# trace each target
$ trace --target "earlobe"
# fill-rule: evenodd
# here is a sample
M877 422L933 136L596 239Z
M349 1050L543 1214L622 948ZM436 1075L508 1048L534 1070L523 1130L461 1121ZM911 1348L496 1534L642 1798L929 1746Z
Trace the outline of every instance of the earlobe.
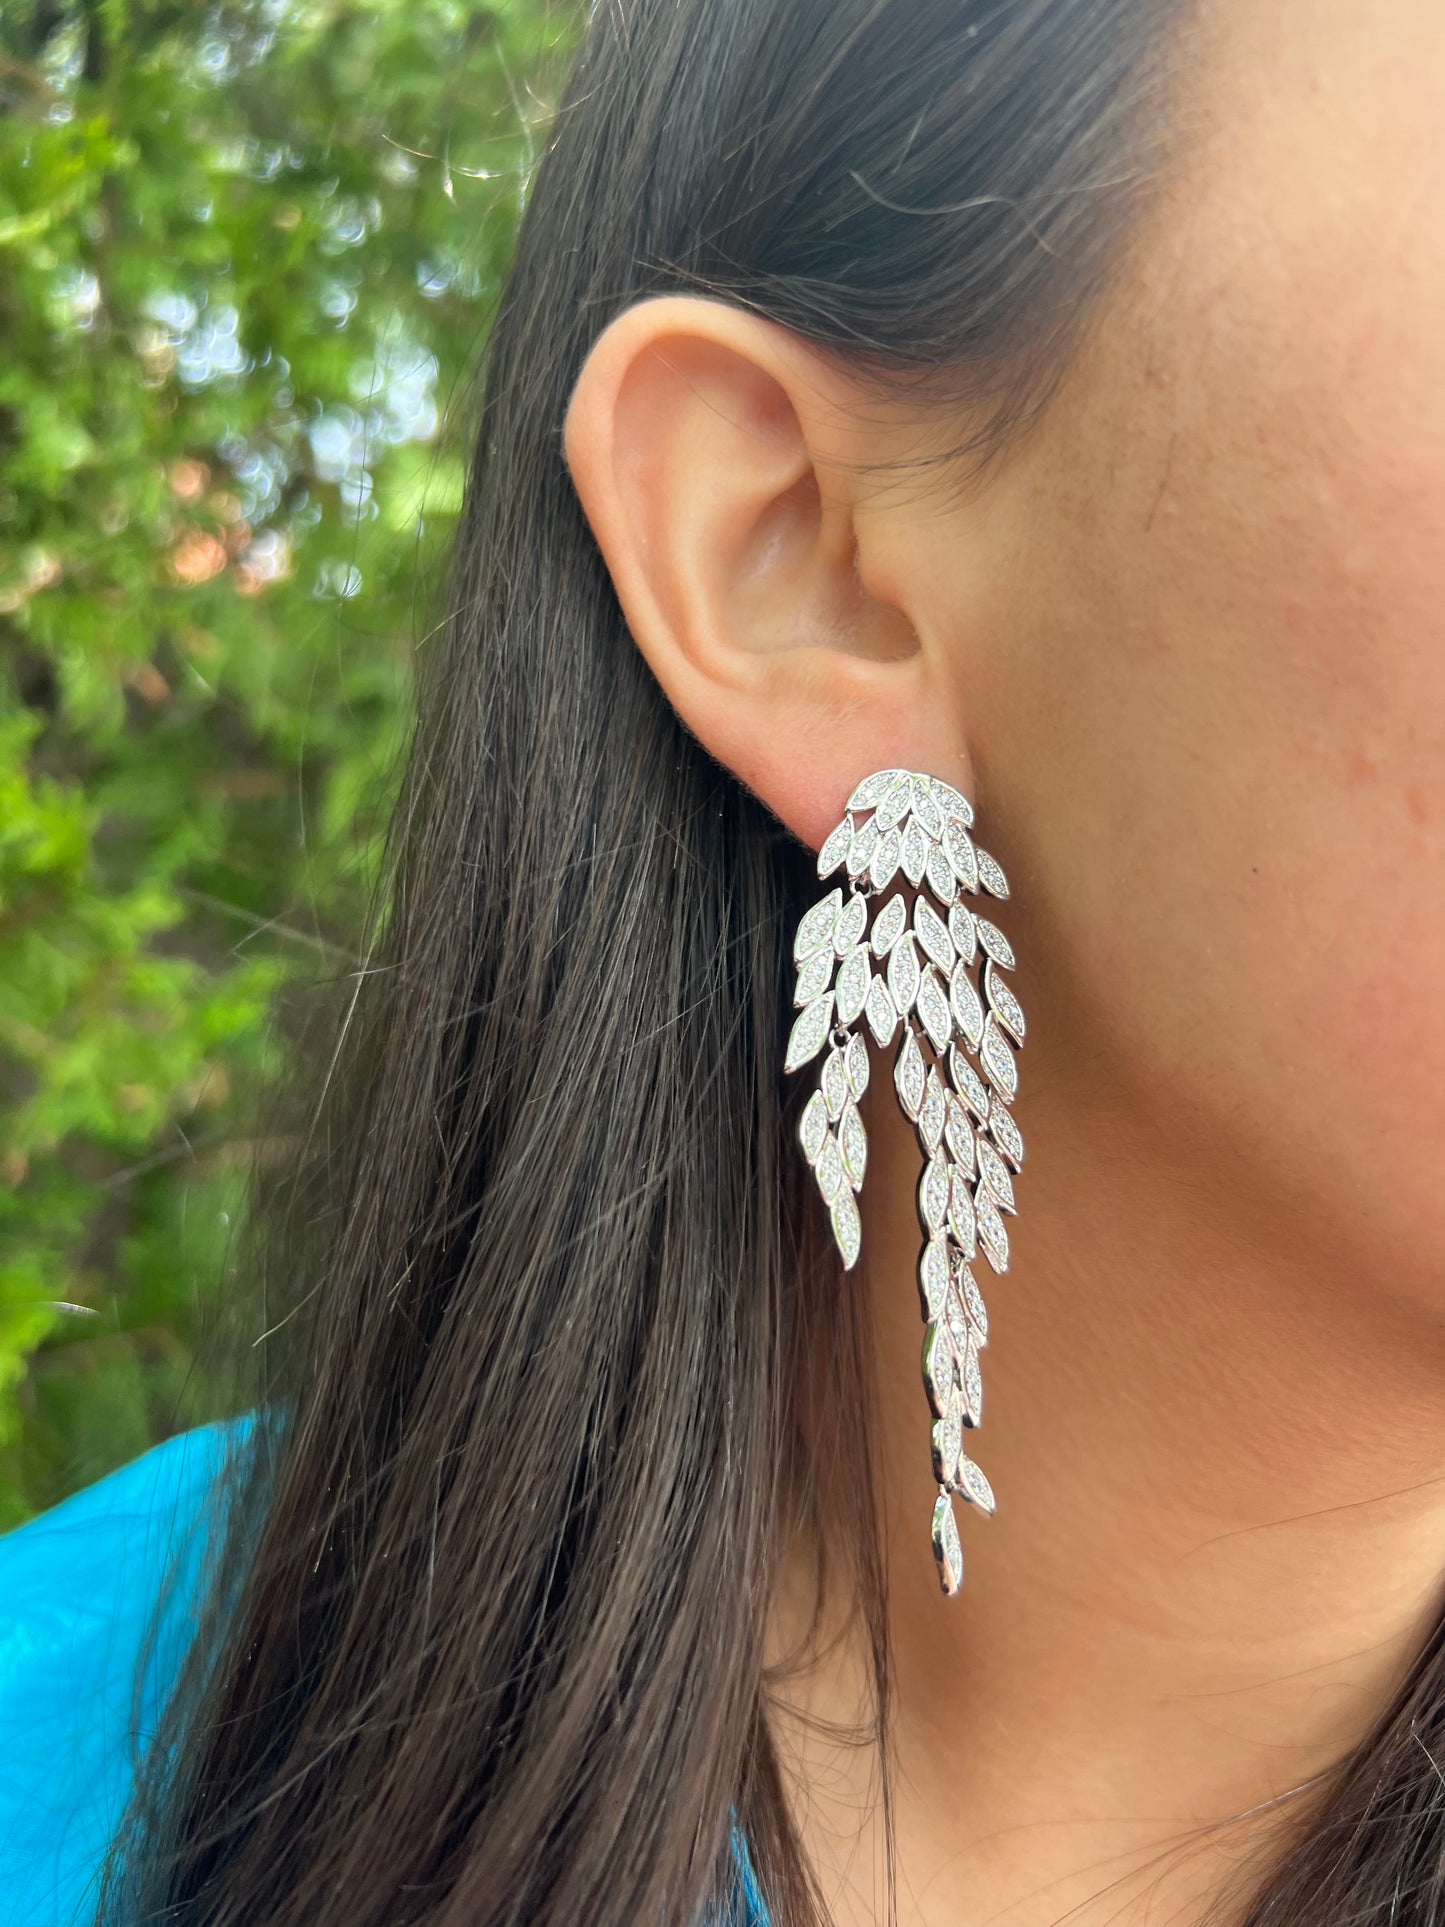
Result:
M565 453L579 499L608 566L630 631L685 725L807 843L818 847L860 773L893 763L964 776L962 743L953 740L930 652L921 649L908 608L867 592L859 551L878 530L856 478L872 450L865 398L851 373L785 329L712 299L669 295L634 304L603 331L578 379L565 424Z

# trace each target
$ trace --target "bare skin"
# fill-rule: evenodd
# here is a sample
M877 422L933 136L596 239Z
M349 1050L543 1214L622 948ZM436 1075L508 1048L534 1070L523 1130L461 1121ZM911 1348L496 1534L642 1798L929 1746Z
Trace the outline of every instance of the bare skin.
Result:
M581 377L568 421L567 458L639 645L686 723L815 848L859 775L889 763L936 771L966 788L1015 888L1005 916L1031 1027L1017 1112L1028 1142L1010 1276L995 1286L980 1456L1002 1500L996 1522L967 1521L964 1597L941 1602L926 1542L932 1490L917 1365L915 1143L875 1079L864 1255L876 1326L895 1665L898 1918L911 1927L1128 1927L1234 1917L1233 1888L1331 1763L1364 1734L1441 1608L1445 1532L1445 627L1445 12L1435 0L1218 0L1201 23L1178 170L1046 420L973 490L865 484L857 462L921 451L960 424L917 421L871 396L849 370L760 320L691 297L639 304L608 328ZM841 1924L885 1917L873 1763L783 1712L779 1720L804 1835ZM858 1706L857 1663L845 1642L793 1682L793 1710L846 1719Z

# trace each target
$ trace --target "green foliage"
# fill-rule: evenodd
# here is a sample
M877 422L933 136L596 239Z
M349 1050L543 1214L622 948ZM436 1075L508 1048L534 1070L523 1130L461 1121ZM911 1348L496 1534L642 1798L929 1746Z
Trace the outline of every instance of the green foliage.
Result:
M467 391L544 116L545 85L577 16L535 0L239 0L206 8L156 0L31 0L0 15L0 1528L139 1451L175 1424L202 1306L225 1276L228 1226L243 1202L254 1094L276 1065L270 1013L297 972L343 969L407 712L410 652L436 608L445 543L461 500Z

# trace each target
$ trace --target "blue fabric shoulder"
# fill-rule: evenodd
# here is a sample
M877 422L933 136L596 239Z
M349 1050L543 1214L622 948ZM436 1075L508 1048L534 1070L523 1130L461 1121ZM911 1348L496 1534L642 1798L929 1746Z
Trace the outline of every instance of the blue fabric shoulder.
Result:
M135 1761L148 1742L193 1629L202 1535L194 1531L229 1443L246 1421L184 1432L0 1539L0 1880L4 1927L83 1927L95 1916L100 1866L131 1790ZM179 1562L159 1634L140 1674L142 1649L171 1562Z

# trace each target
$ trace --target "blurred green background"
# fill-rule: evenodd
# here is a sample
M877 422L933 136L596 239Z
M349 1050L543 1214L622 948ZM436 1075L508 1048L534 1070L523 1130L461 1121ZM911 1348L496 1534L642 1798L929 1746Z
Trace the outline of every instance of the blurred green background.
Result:
M382 5L0 0L0 1530L141 1451L179 1425L206 1304L225 1289L230 1236L254 1159L285 1151L251 1142L255 1096L278 1058L274 1014L289 985L344 973L407 719L411 656L439 611L445 546L459 503L478 352L578 9L562 0L383 0Z

